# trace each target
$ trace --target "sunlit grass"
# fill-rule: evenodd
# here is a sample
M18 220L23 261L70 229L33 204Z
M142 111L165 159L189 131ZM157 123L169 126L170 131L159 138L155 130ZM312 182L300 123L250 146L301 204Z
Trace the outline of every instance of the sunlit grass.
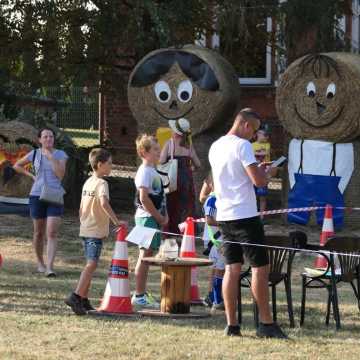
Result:
M90 147L96 145L98 145L100 141L99 136L99 130L77 129L70 128L67 128L63 129L67 134L71 136L76 145L83 147Z
M278 321L291 338L290 342L256 339L253 322L252 305L248 290L243 290L244 312L243 338L223 338L223 331L225 324L223 313L201 320L185 319L180 320L143 318L139 317L116 319L75 316L62 302L74 287L78 279L83 262L81 243L78 237L78 222L75 216L67 215L60 232L59 249L56 265L58 277L50 280L36 273L31 244L32 229L30 219L17 217L1 216L0 249L4 262L0 272L0 359L159 359L266 359L358 359L360 351L360 315L350 288L345 285L340 287L340 310L343 329L336 332L332 318L329 328L325 327L326 297L325 291L313 290L308 293L307 310L304 328L299 328L300 284L300 274L304 266L312 263L313 259L303 255L296 257L293 278L293 291L296 325L295 329L289 329L283 285L278 287ZM91 300L96 306L103 294L114 244L110 239L105 244L102 258L91 289ZM158 267L151 267L149 279L149 287L155 297L159 297L160 273ZM129 249L130 283L134 289L133 271L138 250L132 245ZM207 268L199 268L199 282L202 295L206 294L207 280ZM132 214L123 214L122 218L132 222ZM206 310L192 307L193 312ZM279 225L275 231L285 231ZM197 251L201 254L201 243Z

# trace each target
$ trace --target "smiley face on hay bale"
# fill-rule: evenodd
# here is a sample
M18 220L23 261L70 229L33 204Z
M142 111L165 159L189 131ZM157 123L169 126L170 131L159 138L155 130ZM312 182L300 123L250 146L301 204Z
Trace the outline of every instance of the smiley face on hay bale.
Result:
M131 73L128 86L128 99L130 108L138 123L139 132L155 133L158 127L168 127L168 120L175 120L181 118L185 118L190 122L192 133L196 135L209 128L217 122L228 118L234 110L239 97L239 85L237 76L233 68L227 61L214 51L193 45L189 45L179 49L162 49L151 52L140 61Z
M312 139L334 142L348 142L360 135L358 106L352 99L360 97L360 55L345 53L328 53L326 54L308 55L297 60L289 66L283 75L277 90L276 103L279 118L288 132L295 138Z

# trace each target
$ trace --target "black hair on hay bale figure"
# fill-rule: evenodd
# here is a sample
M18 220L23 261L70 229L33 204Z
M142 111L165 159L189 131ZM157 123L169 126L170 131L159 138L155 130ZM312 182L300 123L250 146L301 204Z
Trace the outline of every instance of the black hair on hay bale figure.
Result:
M153 55L141 64L134 74L131 81L131 86L140 87L153 84L169 71L172 66L176 63L178 63L182 72L197 85L202 89L211 91L215 91L219 89L219 84L213 71L208 64L207 64L197 56L184 51L174 50L169 50Z

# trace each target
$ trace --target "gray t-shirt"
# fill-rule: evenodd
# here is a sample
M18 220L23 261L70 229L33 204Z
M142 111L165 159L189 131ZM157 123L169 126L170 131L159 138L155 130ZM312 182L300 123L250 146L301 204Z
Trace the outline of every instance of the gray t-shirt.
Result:
M61 180L56 176L54 172L50 161L41 153L41 149L36 149L38 150L33 150L28 153L26 157L28 161L33 162L34 151L36 152L34 163L36 178L34 182L30 192L30 196L40 196L42 187L46 180L46 184L52 188L62 189ZM64 151L55 149L53 153L54 159L58 160L62 160L69 159L67 155Z

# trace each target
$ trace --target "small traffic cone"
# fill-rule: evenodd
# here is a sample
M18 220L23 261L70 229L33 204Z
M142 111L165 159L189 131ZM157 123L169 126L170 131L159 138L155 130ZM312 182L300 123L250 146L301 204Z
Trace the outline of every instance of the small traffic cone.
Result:
M188 217L185 222L185 226L184 233L181 245L180 253L180 257L188 258L191 257L196 257L195 242L195 233L194 218ZM202 300L200 298L198 285L197 280L197 267L191 267L191 304L202 304Z
M108 280L102 301L100 306L97 310L101 312L116 313L121 313L126 314L133 313L130 296L130 291L128 275L128 252L127 243L125 239L127 234L127 230L125 226L121 226L118 232L113 256L108 276Z
M332 206L328 204L327 204L325 208L325 212L322 229L320 237L320 246L324 246L327 242L328 238L334 235L334 228L332 210ZM319 254L315 261L314 267L317 268L327 268L327 261L325 257L320 255Z

